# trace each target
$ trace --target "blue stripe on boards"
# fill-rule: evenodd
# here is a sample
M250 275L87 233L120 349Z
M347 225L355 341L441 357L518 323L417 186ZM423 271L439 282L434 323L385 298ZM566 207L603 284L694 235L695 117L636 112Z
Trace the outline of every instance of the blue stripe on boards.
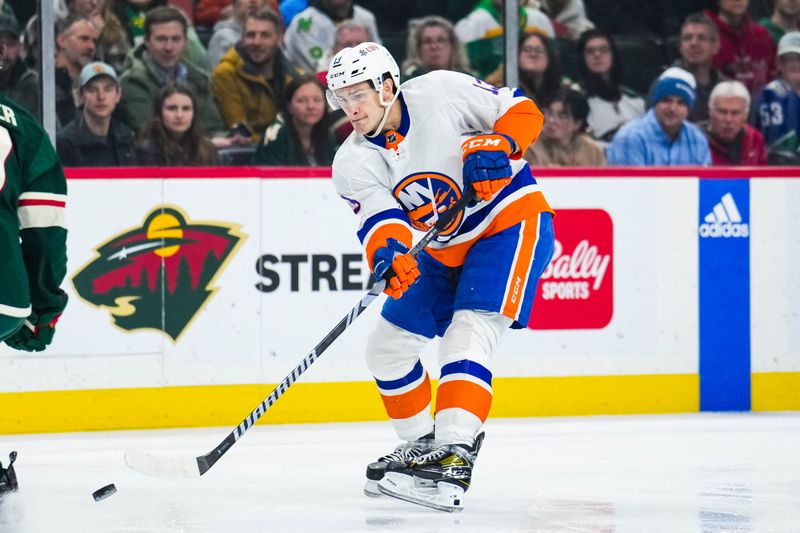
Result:
M751 410L750 357L750 209L749 180L701 179L699 183L699 223L698 227L699 253L699 350L700 411L732 411Z
M379 388L383 390L395 390L401 388L418 380L423 374L424 370L420 361L418 360L416 364L410 372L405 376L395 380L385 381L375 378Z
M445 365L441 371L441 378L451 374L455 374L459 373L466 374L479 378L490 386L492 381L492 373L488 369L476 362L468 360L461 360Z

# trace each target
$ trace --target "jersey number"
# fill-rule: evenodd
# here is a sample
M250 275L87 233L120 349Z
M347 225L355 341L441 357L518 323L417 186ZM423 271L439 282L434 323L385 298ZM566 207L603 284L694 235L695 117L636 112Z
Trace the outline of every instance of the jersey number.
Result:
M784 119L783 114L783 109L779 103L774 102L769 104L762 104L759 109L760 117L763 126L778 126L782 124Z
M4 187L6 179L6 170L5 166L9 155L13 146L8 130L4 128L0 128L0 191L2 191Z

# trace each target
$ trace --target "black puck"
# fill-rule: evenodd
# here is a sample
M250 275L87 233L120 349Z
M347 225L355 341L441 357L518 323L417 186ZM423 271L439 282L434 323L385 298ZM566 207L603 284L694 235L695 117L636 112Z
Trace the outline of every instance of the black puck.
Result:
M95 501L99 501L109 497L115 493L116 493L116 486L112 483L101 488L93 492L92 496Z

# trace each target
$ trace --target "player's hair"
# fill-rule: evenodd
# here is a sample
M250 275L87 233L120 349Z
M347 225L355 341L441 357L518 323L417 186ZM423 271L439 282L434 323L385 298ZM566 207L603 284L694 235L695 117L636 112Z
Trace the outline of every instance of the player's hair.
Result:
M719 82L713 89L709 97L708 108L712 107L715 100L720 97L736 97L743 98L745 102L745 109L749 111L751 99L749 92L744 84L735 80L730 80L728 81Z
M465 48L456 35L452 22L440 16L431 15L413 22L409 22L410 29L406 45L406 58L402 65L402 72L406 75L423 66L420 53L423 30L430 27L442 27L446 33L451 46L451 52L447 69L460 72L469 72L469 64Z
M150 120L146 123L141 133L142 144L149 144L160 150L167 166L183 165L194 166L212 165L217 162L215 147L204 137L197 100L191 87L183 83L169 83L161 89L153 102ZM192 103L193 111L192 121L189 128L180 139L176 139L165 127L162 116L165 99L174 94L181 94L189 97Z
M590 110L587 100L579 91L564 87L559 90L551 100L548 105L557 102L561 102L567 113L577 122L581 124L580 132L586 131L588 124L587 120Z
M583 32L580 36L577 47L580 59L579 64L581 79L581 85L586 93L587 97L596 96L604 100L616 102L623 96L620 88L623 75L622 65L615 40L610 33L598 28L594 28ZM607 40L611 53L611 63L608 82L603 77L589 71L585 59L584 52L589 41L597 38Z
M701 12L688 15L681 25L681 34L686 27L686 26L691 24L698 25L702 25L707 27L714 41L719 41L719 30L714 22L707 16Z
M320 90L325 103L325 98L326 87L317 76L308 74L295 77L286 85L281 102L281 113L285 120L285 125L298 156L304 157L299 136L292 120L290 108L291 99L300 88L307 84L316 85ZM327 102L325 104L322 119L311 128L311 143L314 157L317 165L328 165L332 164L333 153L329 153L328 148L329 127L330 123Z
M146 11L144 25L144 38L146 39L150 37L153 25L173 22L177 22L181 24L184 36L187 36L188 26L188 20L181 10L171 6L161 6Z
M264 7L248 13L245 17L242 23L244 25L249 19L253 19L261 21L271 22L275 27L279 33L283 33L283 25L279 15L275 13L272 9Z

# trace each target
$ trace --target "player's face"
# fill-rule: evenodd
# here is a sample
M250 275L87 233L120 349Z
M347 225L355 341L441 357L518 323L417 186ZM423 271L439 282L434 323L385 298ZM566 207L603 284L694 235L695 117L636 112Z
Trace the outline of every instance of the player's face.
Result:
M794 53L788 53L783 55L779 59L779 68L783 77L792 87L795 91L800 92L800 54Z
M191 98L185 94L175 93L165 98L162 107L162 121L166 130L179 137L185 133L190 129L194 115L194 110Z
M441 26L428 26L423 29L420 36L420 43L419 50L420 58L424 66L432 70L448 68L452 51L452 46L446 29Z
M545 121L542 131L542 136L546 139L562 145L567 145L572 142L582 125L573 118L562 102L553 102L544 112Z
M588 70L594 74L599 75L607 74L611 70L612 64L612 53L610 44L607 39L600 37L588 40L584 49L584 60Z
M679 132L684 122L688 115L689 110L687 105L684 100L677 96L667 96L654 105L654 111L657 119L663 130L669 134L675 134Z
M370 82L362 82L355 85L337 90L336 96L342 108L345 112L355 131L362 135L368 134L375 130L383 116L384 109L381 105L378 92L374 90Z
M121 92L116 82L110 78L103 75L92 80L80 90L81 99L85 107L85 111L88 115L100 118L105 118L110 117L120 100Z
M720 45L718 40L714 36L710 28L704 24L686 24L681 31L680 40L680 53L685 62L690 65L703 65L710 64L713 57L719 49Z
M275 57L281 41L281 34L272 22L259 20L252 18L246 20L243 30L242 42L248 54L253 62L260 65L267 63Z
M181 58L186 45L186 38L184 34L183 27L178 21L171 21L152 25L149 36L145 38L145 45L147 50L154 62L162 68L167 69L172 69L177 65Z
M547 51L541 39L535 35L530 35L522 44L519 51L518 60L518 66L520 71L530 73L542 73L547 69L549 62Z
M731 96L727 97L717 97L709 109L709 115L711 130L715 135L727 141L733 140L737 136L744 126L747 119L747 103L745 99L737 96Z
M314 126L324 117L326 103L324 94L321 88L315 83L306 83L298 88L293 95L289 104L289 110L294 121L299 124L307 126Z

